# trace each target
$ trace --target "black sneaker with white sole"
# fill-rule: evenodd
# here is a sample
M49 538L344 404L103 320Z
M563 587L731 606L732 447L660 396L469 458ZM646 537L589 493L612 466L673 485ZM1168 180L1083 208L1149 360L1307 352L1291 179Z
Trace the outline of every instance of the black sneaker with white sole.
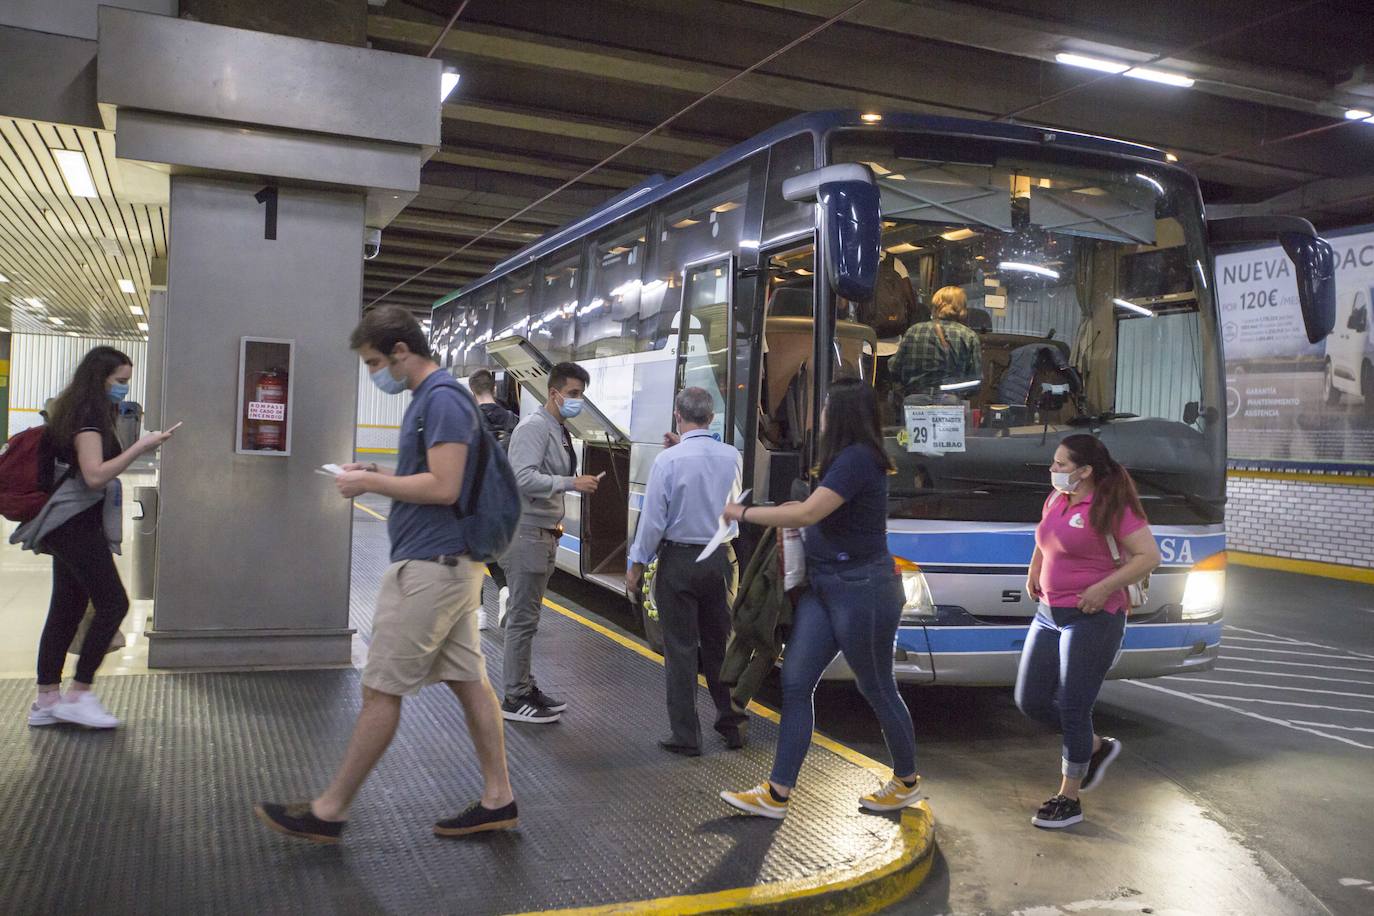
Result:
M545 693L536 685L531 690L526 698L554 713L560 713L566 709L568 705L566 701L549 695Z
M1057 795L1047 801L1031 819L1031 823L1039 828L1054 829L1065 828L1082 822L1084 818L1079 800Z
M434 835L442 837L458 837L480 832L513 829L518 825L518 812L516 803L513 801L500 809L489 809L476 802L454 817L436 822L433 829Z
M531 695L518 698L508 698L502 704L502 714L504 719L508 721L542 724L557 722L561 718L561 713L553 711L534 701Z
M1122 751L1122 744L1118 739L1103 737L1100 746L1097 751L1093 753L1090 759L1087 772L1082 783L1080 791L1091 791L1099 785L1106 770Z

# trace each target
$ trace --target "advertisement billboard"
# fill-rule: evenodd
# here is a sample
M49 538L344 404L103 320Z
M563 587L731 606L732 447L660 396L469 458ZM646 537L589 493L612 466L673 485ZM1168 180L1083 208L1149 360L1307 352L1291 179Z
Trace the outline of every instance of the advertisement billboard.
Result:
M1325 235L1335 250L1337 315L1334 332L1320 344L1309 344L1304 333L1292 264L1278 245L1220 255L1216 259L1216 282L1227 373L1228 453L1234 460L1306 464L1374 465L1374 352L1370 337L1370 306L1374 288L1374 228L1367 227Z

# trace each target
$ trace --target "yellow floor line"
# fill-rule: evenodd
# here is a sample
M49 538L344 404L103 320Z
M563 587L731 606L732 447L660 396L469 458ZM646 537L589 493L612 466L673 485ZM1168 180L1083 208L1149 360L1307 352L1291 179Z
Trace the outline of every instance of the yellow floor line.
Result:
M357 509L372 516L377 519L384 522L388 520L388 517L370 508L355 501L353 505Z
M1367 584L1374 584L1374 569L1349 566L1338 564L1292 558L1276 557L1233 550L1227 550L1228 562L1237 565L1282 571Z

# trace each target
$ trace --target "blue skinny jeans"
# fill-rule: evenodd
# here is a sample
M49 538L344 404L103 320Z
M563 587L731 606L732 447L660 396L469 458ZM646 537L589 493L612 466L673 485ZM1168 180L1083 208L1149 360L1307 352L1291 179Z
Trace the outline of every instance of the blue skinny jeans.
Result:
M1021 655L1015 689L1015 703L1025 715L1062 730L1062 774L1068 778L1081 778L1086 774L1093 748L1092 712L1098 694L1122 644L1126 622L1126 612L1085 614L1076 608L1040 606L1028 632Z
M783 695L779 740L770 781L786 788L794 787L814 730L814 693L821 676L840 651L854 673L858 690L878 717L897 775L915 773L915 734L910 714L897 688L893 667L895 640L905 596L889 555L868 561L824 565L808 559L808 586L795 613L793 628L785 648L781 677Z

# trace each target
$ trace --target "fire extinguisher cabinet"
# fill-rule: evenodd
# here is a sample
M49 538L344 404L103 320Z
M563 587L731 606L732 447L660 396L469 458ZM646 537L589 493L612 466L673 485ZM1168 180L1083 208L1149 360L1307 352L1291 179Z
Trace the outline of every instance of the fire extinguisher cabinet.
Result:
M236 452L243 455L284 457L290 455L292 423L292 384L294 372L294 340L245 337L241 339L236 432Z

